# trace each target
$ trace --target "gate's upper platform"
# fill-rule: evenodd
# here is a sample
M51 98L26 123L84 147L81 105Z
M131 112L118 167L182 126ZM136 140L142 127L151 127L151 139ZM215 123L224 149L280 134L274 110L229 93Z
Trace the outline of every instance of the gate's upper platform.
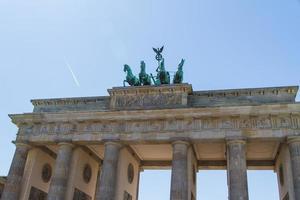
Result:
M32 100L32 104L34 105L34 112L53 112L76 111L98 111L121 110L159 109L169 108L186 108L209 107L232 106L258 105L269 104L295 103L295 99L298 91L298 86L273 87L238 89L220 90L198 91L193 91L191 84L174 84L173 85L151 86L125 87L115 87L108 90L110 96L89 97L69 98L47 99L42 99Z

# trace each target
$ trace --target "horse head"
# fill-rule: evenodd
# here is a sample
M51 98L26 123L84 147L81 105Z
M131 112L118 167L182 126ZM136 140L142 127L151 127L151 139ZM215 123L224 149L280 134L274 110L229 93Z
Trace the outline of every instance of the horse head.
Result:
M125 64L124 67L123 71L126 72L131 70L129 65Z
M184 59L181 59L181 61L178 66L178 70L182 71L183 70L183 66L185 61Z
M141 61L140 65L141 71L145 71L145 69L146 65L144 61Z

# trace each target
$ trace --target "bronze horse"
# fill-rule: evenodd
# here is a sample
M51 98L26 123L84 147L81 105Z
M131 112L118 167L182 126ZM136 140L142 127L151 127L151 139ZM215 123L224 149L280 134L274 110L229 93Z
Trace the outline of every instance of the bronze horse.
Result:
M139 79L135 76L133 74L131 69L129 65L125 64L124 67L124 72L127 72L126 78L127 79L123 81L123 84L124 88L125 86L126 81L130 86L139 86L141 85Z

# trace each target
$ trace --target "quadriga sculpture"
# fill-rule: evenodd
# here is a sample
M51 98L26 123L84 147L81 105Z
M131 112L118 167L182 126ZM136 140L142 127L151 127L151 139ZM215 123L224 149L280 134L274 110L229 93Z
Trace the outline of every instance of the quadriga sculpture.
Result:
M139 79L135 76L133 74L131 69L129 65L125 64L124 67L124 72L127 72L126 78L127 79L123 81L123 84L124 88L125 86L126 81L130 86L139 86L141 85Z
M124 72L127 72L126 80L123 81L123 85L125 86L126 81L130 86L151 85L151 78L153 81L154 85L159 86L157 85L170 84L170 75L169 71L166 71L165 66L164 59L162 55L162 52L164 48L164 46L160 47L162 48L153 48L153 50L156 54L156 57L155 57L158 62L158 66L156 70L157 74L155 77L151 73L150 76L146 73L146 65L144 61L141 61L139 77L138 78L134 75L133 74L131 69L129 65L125 64L124 67ZM181 84L183 81L183 67L185 60L181 58L181 62L178 64L178 68L173 78L173 84Z

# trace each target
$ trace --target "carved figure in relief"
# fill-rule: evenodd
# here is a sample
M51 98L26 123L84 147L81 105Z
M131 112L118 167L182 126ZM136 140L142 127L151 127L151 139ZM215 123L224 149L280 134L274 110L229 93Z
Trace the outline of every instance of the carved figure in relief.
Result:
M239 127L242 128L251 128L251 123L250 119L241 119L240 124L239 122Z
M259 120L258 118L256 124L257 128L270 128L271 127L271 123L269 119L265 118L260 118Z
M183 81L183 67L185 60L183 59L181 59L181 61L178 66L178 69L175 75L174 74L173 83L176 84L181 84Z
M287 118L282 118L284 117L280 118L280 123L281 127L289 127L289 119Z
M139 74L139 80L141 85L151 85L151 79L150 75L146 73L146 65L144 61L141 61L141 66L140 64L141 72Z
M127 72L126 78L127 79L123 81L123 85L125 88L125 84L126 82L131 86L140 86L140 80L134 75L133 74L131 69L129 65L125 64L124 67L124 72Z

